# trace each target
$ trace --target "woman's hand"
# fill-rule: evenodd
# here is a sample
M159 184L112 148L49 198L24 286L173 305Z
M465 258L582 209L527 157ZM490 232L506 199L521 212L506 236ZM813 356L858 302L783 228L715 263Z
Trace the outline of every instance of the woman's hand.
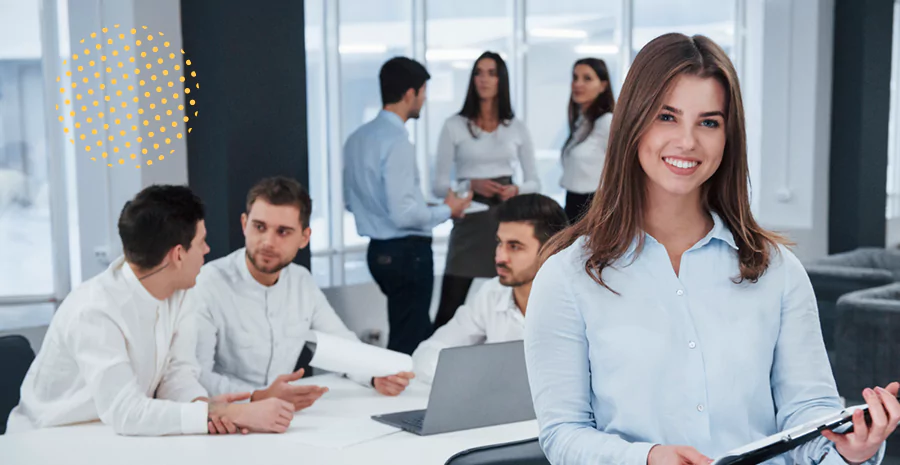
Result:
M896 397L900 383L893 382L884 389L877 387L873 390L868 388L863 391L863 395L866 402L871 419L871 425L867 425L862 411L856 411L853 415L853 431L845 434L839 434L826 429L821 433L834 443L836 448L845 461L851 464L860 464L872 458L878 451L885 440L896 428L900 419L900 404Z
M647 465L707 465L713 461L692 447L686 446L671 446L655 445L650 450L647 460Z
M474 179L470 181L474 192L482 196L489 198L493 197L501 192L504 186L496 182L489 179Z
M518 186L514 185L507 185L502 188L499 194L502 201L506 201L515 196L518 195L519 191Z

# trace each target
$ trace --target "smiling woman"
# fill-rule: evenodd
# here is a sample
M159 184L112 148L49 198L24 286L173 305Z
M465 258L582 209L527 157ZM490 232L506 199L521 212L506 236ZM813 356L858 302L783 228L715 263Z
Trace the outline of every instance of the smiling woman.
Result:
M554 237L543 250L546 260L534 281L526 314L525 353L543 450L552 463L708 464L710 457L842 409L821 334L814 295L804 268L779 236L758 226L750 210L744 119L740 88L733 65L723 50L709 38L672 33L653 39L638 53L624 83L610 132L611 137L600 187L584 219ZM783 463L814 464L877 463L883 454L883 442L900 420L900 404L896 401L897 382L885 389L866 390L863 394L879 425L867 428L861 414L855 419L854 432L841 435L827 434L776 459Z

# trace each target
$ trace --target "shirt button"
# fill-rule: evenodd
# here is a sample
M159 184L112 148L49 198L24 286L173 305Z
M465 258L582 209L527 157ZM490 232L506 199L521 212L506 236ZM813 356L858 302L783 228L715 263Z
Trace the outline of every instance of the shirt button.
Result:
M676 291L676 295L681 296L684 294L684 291L680 289Z
M688 346L690 349L694 349L696 347L696 343L694 341L690 341L688 345Z
M704 410L704 406L701 404L700 403L697 407L698 412L703 412Z

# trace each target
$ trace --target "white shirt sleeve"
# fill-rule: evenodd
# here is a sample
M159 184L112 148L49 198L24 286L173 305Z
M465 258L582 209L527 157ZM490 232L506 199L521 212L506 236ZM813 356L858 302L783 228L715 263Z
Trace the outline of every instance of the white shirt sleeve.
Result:
M216 351L218 342L218 326L206 302L200 300L199 295L193 301L193 320L196 327L196 356L200 372L200 383L208 391L210 396L216 396L228 393L245 392L252 392L258 388L240 380L218 373L214 371Z
M473 345L484 343L486 339L486 329L484 313L495 310L490 306L489 294L485 292L480 292L471 304L459 307L453 318L446 324L438 329L430 338L420 344L412 355L415 374L417 379L426 383L431 383L435 373L440 352L445 348Z
M612 113L607 113L595 120L591 133L589 137L594 139L594 143L597 151L601 153L604 158L606 153L610 134L612 118Z
M204 402L182 403L169 400L153 399L140 390L127 351L123 329L105 313L87 308L74 322L70 332L69 344L73 351L75 360L92 396L99 416L103 423L110 425L117 434L153 436L179 434L205 434L207 429L208 405Z
M445 198L450 187L451 183L451 172L453 164L455 160L456 146L456 142L453 132L453 128L455 117L452 117L445 121L439 137L436 155L435 175L432 186L433 194L439 198Z
M317 331L349 340L358 341L359 339L355 333L349 330L331 306L323 292L314 283L310 277L304 280L305 284L305 291L311 295L313 306L311 329ZM372 381L371 377L350 374L346 374L347 378L361 385L368 387L372 386Z
M536 167L535 152L532 140L526 125L522 121L517 121L518 128L522 138L522 143L518 149L518 157L523 173L523 180L519 187L519 194L535 193L540 192L541 188L538 172Z
M207 397L207 392L199 382L200 368L196 359L196 325L192 307L188 305L183 307L176 321L173 338L169 351L170 357L156 394L158 398L182 402L189 402L201 397ZM186 297L186 303L191 298Z

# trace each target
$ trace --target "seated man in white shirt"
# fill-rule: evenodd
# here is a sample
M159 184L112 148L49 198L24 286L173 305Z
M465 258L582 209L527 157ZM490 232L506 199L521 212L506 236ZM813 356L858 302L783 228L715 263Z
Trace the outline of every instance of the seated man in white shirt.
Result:
M299 251L309 244L311 232L309 226L312 204L307 191L295 180L283 177L262 179L249 191L246 210L241 219L246 247L206 264L198 277L198 339L197 354L201 369L201 382L211 394L239 391L252 391L252 402L275 397L291 402L298 411L311 405L328 389L315 386L296 386L289 383L303 376L302 368L295 372L308 330L313 330L354 340L358 337L345 326L328 302L308 270L292 262ZM396 395L404 391L413 373L399 373L389 377L371 378L347 375L351 379L386 395Z
M419 345L413 354L414 370L419 380L430 383L434 376L440 351L444 348L519 340L523 339L525 321L524 317L533 280L539 268L539 250L545 242L567 226L567 215L555 200L540 194L525 194L513 197L499 206L495 212L499 223L495 253L496 268L498 276L486 282L469 302L459 308L452 319Z
M289 403L275 400L265 405L230 403L248 397L250 393L224 395L207 400L207 393L198 381L199 371L194 354L194 335L185 301L208 252L202 202L188 188L179 186L152 186L145 189L123 207L117 226L125 255L115 260L106 271L76 287L64 301L52 319L41 348L22 385L20 402L10 415L7 432L13 433L25 430L101 420L120 435L163 435L217 433L244 431L284 432L289 426L294 412Z

